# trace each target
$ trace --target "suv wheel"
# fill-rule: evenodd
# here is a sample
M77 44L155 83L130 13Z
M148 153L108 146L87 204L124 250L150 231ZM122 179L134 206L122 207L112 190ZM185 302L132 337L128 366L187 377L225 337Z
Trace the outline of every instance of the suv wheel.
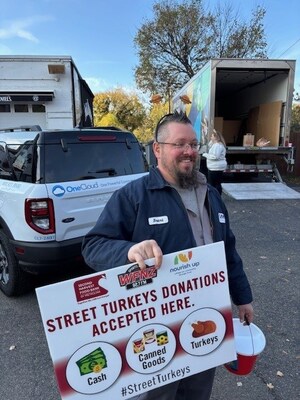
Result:
M0 229L0 288L7 296L11 296L20 294L25 292L28 287L29 279L28 275L23 271L21 270L19 266L8 239L4 232Z

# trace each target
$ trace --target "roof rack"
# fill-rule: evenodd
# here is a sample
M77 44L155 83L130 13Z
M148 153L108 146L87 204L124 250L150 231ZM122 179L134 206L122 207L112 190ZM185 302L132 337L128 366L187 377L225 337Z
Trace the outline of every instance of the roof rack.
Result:
M25 125L17 127L4 128L0 128L0 132L6 132L23 131L42 131L42 128L38 125Z

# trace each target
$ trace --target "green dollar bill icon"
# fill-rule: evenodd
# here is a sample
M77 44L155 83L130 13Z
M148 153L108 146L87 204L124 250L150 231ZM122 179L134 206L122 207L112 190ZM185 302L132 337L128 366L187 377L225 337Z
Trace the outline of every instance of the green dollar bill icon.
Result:
M79 369L81 375L84 375L92 373L99 373L102 369L107 367L107 362L106 357L104 353L100 347L99 348L88 354L77 361L76 363Z

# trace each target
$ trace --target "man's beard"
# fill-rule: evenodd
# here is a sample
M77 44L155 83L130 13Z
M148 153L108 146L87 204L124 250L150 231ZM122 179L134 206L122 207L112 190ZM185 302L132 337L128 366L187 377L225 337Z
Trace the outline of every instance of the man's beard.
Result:
M198 170L194 169L189 174L180 172L181 171L177 171L177 179L179 187L183 188L184 189L189 189L196 188L199 184L197 176L197 171Z

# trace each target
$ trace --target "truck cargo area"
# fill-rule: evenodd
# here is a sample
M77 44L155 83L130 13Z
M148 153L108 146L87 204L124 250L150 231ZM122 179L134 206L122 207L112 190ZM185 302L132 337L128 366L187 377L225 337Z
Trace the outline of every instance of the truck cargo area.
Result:
M202 146L202 153L206 152L210 137L214 129L222 133L227 147L226 156L228 167L224 173L233 179L238 181L241 174L245 176L264 174L269 174L274 182L282 182L278 166L285 172L292 172L294 164L294 148L290 140L290 125L292 101L294 86L295 60L251 59L223 59L211 60L178 91L173 98L173 109L185 111L192 123Z
M215 81L214 128L222 132L227 145L227 153L228 169L224 172L228 174L241 173L269 173L273 175L274 181L282 182L277 166L278 159L285 159L287 170L291 170L293 164L294 150L287 134L289 122L287 111L289 86L290 82L290 68L288 63L282 64L282 69L273 62L266 64L262 64L255 69L251 68L239 68L237 63L237 68L222 68L222 63L211 73L216 74ZM256 142L262 137L268 142L268 146L260 147L256 146Z
M236 67L226 67L228 63L216 63L216 68L212 70L212 74L216 74L215 79L214 128L222 132L226 140L227 146L243 146L244 135L247 133L254 135L254 144L248 143L248 147L255 146L256 141L261 137L267 138L270 147L284 147L288 145L285 129L288 122L286 117L287 95L289 91L289 82L290 70L289 65L286 61L281 68L269 59L270 63L263 63L255 62L256 68L252 64L236 63Z

